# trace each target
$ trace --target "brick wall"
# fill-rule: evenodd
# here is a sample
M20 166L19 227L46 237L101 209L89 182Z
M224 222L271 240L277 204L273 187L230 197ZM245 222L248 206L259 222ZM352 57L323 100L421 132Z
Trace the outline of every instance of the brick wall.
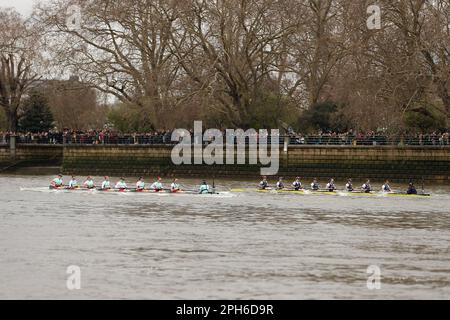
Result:
M0 149L0 169L3 163L4 164L5 164L10 162L10 158L9 147L5 146L1 146Z

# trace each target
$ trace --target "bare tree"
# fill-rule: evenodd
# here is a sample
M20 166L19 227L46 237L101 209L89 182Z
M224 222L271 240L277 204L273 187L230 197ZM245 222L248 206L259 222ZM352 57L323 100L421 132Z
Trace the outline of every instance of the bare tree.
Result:
M327 92L327 86L332 78L338 65L348 53L347 42L347 38L352 30L348 30L344 28L346 24L343 13L345 1L327 0L309 0L300 2L293 2L288 8L288 14L290 19L298 19L299 22L295 31L289 39L288 49L289 55L289 69L296 80L291 89L292 93L299 89L307 93L304 99L304 107L307 108L326 98Z
M283 5L283 1L269 0L256 1L252 0L233 1L229 0L212 1L202 0L185 1L181 20L182 28L176 33L172 34L173 52L176 56L185 73L197 84L196 89L206 95L213 97L221 103L215 107L217 111L232 124L245 127L249 126L254 114L253 108L255 100L261 95L263 91L269 88L276 94L280 94L280 81L283 70L275 63L281 59L280 52L282 45L282 39L293 30L292 26L280 22L279 14Z
M142 121L155 127L170 127L195 117L211 118L215 124L248 127L256 124L273 125L287 113L292 123L305 110L321 102L332 101L345 107L345 116L354 127L367 130L381 128L401 129L405 113L419 103L437 105L450 114L449 46L449 0L378 1L382 11L382 30L370 30L367 26L367 3L348 0L191 0L182 1L162 0L111 0L97 1L53 0L49 5L43 5L38 17L48 27L49 51L53 52L54 64L62 75L79 74L82 81L128 105L140 107ZM70 4L80 5L82 15L79 28L66 24ZM272 121L261 121L261 114Z
M42 8L39 15L41 20L54 31L53 46L55 61L80 76L83 82L87 83L104 93L112 95L124 103L133 103L142 107L142 115L147 121L156 125L158 116L176 102L176 97L170 91L178 76L179 67L169 49L169 42L177 17L177 3L173 1L136 0L74 1L57 1ZM82 20L79 28L74 28L66 23L68 6L75 3L81 7Z
M30 87L38 78L33 68L34 61L36 57L36 35L27 26L25 22L18 13L10 9L0 10L0 105L3 109L7 118L8 130L15 133L17 130L19 115L19 109L21 106L22 99Z

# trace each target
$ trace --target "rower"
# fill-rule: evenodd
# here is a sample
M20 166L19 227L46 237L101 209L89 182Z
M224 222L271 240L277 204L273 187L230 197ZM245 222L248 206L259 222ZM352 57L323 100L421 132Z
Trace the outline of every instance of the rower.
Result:
M297 177L295 181L292 183L294 184L292 184L295 191L298 191L302 189L302 184L300 180L300 177Z
M314 178L312 183L311 184L311 189L315 191L318 191L320 189L320 185L318 183L317 178Z
M120 180L116 183L115 188L116 189L118 189L122 191L128 189L127 185L124 178L120 178Z
M150 189L154 190L154 191L158 192L163 190L162 180L159 176L156 181L151 185Z
M103 190L107 190L111 189L111 186L110 181L108 176L105 176L101 186L102 191Z
M392 189L391 188L388 180L386 180L382 187L382 192L388 193L392 192Z
M413 182L410 182L408 187L407 194L410 195L417 195L418 193L416 188L415 187Z
M94 189L95 187L95 185L93 179L92 180L91 176L88 176L86 180L83 184L84 187L88 189Z
M363 192L368 193L370 193L372 190L371 183L370 185L370 180L367 180L367 182L363 184L361 188Z
M335 184L334 181L333 177L327 185L326 184L326 188L329 192L333 192L337 189L336 188Z
M276 185L277 190L280 190L284 189L284 184L283 179L284 178L280 177Z
M52 188L59 188L63 186L63 183L62 176L60 173L58 176L51 181L50 186Z
M74 189L78 188L78 183L75 177L73 176L72 176L70 181L69 182L68 188L70 189Z
M265 175L263 178L262 176L262 181L260 182L259 187L261 190L265 190L265 189L269 188L268 181L267 182L267 178Z
M205 180L204 180L201 185L199 189L199 194L205 194L210 193L210 189L209 186Z
M178 179L174 179L171 185L170 190L173 193L179 192L180 190L180 185L178 183Z
M143 191L145 188L145 184L143 180L143 177L139 177L139 178L136 184L136 191Z
M349 192L353 192L354 190L352 182L352 179L348 179L348 181L346 185L346 190Z

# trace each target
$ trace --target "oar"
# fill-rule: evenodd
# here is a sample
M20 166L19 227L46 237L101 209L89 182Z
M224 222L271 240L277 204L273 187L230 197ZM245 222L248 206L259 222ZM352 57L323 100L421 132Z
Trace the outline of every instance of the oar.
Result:
M425 194L424 185L424 178L422 175L422 194Z

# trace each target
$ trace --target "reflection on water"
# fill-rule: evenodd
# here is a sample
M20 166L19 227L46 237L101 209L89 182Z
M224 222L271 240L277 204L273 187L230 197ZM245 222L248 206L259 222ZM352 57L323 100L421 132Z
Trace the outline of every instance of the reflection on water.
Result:
M35 298L92 299L127 298L256 299L386 298L391 299L415 298L450 299L450 189L443 187L431 190L435 195L429 199L380 198L276 195L251 193L235 194L224 192L217 196L75 193L49 191L44 188L50 177L17 177L0 177L0 298ZM77 264L82 269L82 289L77 291L66 290L66 267ZM382 289L373 291L366 289L368 265L380 266L382 274ZM221 190L237 186L233 183L220 181ZM24 186L30 191L18 191ZM188 187L194 187L192 180Z

